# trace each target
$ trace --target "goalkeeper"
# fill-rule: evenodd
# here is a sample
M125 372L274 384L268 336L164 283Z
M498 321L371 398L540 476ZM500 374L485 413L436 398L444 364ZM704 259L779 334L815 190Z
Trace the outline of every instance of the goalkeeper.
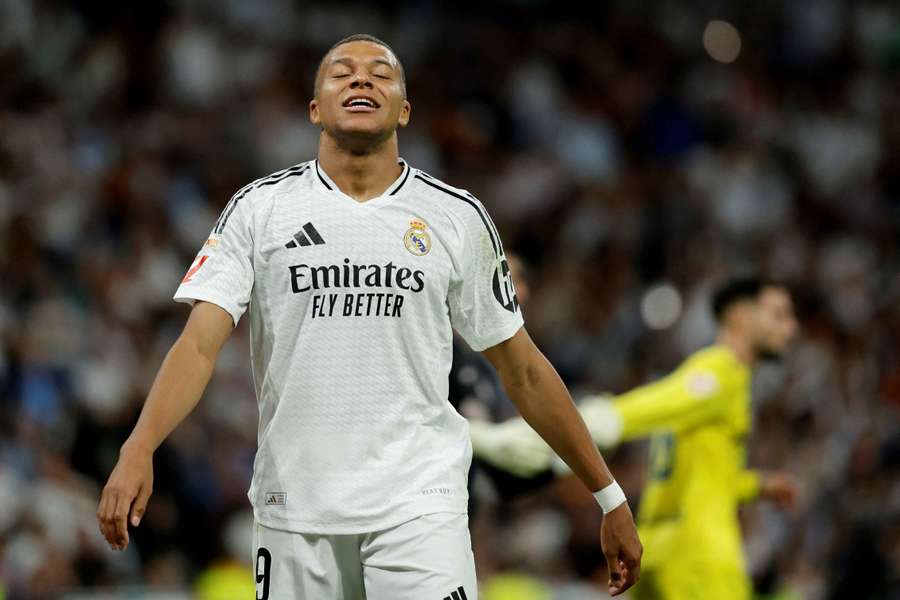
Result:
M613 399L598 397L588 398L578 407L596 443L603 448L636 438L650 437L650 473L638 513L639 533L645 547L641 581L633 592L633 599L699 600L712 599L746 600L751 596L752 585L746 573L737 512L739 504L759 497L771 498L783 506L790 506L796 493L793 480L784 473L762 473L745 469L745 441L751 426L750 390L751 370L761 359L780 357L798 328L788 289L773 283L750 278L732 281L715 292L712 308L719 327L716 343L692 355L670 375ZM534 475L557 463L547 445L519 418L497 425L472 421L471 430L474 452L483 460L521 476Z

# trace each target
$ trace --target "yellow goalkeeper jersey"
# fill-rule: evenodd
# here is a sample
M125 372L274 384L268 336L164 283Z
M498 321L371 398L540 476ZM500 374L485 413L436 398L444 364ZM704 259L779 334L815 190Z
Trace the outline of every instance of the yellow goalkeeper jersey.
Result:
M714 346L696 352L667 377L618 397L613 404L622 418L622 440L651 436L649 480L643 493L638 513L638 525L644 549L643 569L652 570L674 560L681 564L718 565L731 571L744 572L744 563L737 511L739 502L751 499L758 493L759 479L755 473L745 469L745 441L751 425L750 390L750 369L726 347Z

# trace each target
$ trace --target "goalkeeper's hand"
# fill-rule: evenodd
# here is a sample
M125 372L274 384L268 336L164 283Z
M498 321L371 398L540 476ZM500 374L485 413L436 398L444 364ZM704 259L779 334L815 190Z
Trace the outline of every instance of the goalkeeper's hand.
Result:
M602 394L583 398L578 404L579 411L596 445L601 449L613 448L620 443L623 425L622 418L613 403L613 396Z
M536 432L519 416L499 424L476 420L470 420L470 433L474 452L477 457L501 469L521 477L531 477L551 467L559 475L570 474L570 469L552 450ZM615 447L620 442L622 430L622 420L612 401L612 396L599 395L584 398L577 406L594 441L601 450Z
M498 424L477 420L470 420L470 434L475 456L484 461L500 469L520 477L532 477L549 468L554 454L544 440L519 416Z
M796 479L789 473L782 471L770 471L761 473L760 492L760 497L773 500L780 508L785 510L791 508L795 505L798 494L798 484Z

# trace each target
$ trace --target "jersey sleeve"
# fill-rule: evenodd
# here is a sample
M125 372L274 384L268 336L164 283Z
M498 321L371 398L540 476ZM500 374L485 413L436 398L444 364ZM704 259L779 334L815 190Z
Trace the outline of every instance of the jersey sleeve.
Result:
M696 364L688 363L669 375L655 382L635 389L618 397L613 404L621 419L621 440L635 439L659 432L684 430L708 421L724 416L730 408L727 402L728 394L723 388L726 379L715 364Z
M758 498L761 490L761 477L758 471L750 469L744 469L739 475L736 485L735 493L740 503L746 503L754 500Z
M215 304L228 312L236 325L248 306L254 281L252 216L250 212L251 198L235 195L223 211L174 294L174 300L192 305L197 301L205 301Z
M482 351L510 338L522 327L524 322L509 268L497 230L482 204L470 195L467 199L473 210L467 210L463 219L462 244L460 255L460 272L451 285L448 296L451 324L473 350Z

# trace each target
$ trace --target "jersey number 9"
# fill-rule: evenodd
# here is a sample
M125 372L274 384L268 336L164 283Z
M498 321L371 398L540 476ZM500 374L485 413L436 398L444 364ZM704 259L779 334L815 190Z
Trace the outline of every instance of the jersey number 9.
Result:
M272 558L270 553L266 548L260 547L257 553L256 562L256 577L257 589L256 600L268 600L269 596L269 590Z

